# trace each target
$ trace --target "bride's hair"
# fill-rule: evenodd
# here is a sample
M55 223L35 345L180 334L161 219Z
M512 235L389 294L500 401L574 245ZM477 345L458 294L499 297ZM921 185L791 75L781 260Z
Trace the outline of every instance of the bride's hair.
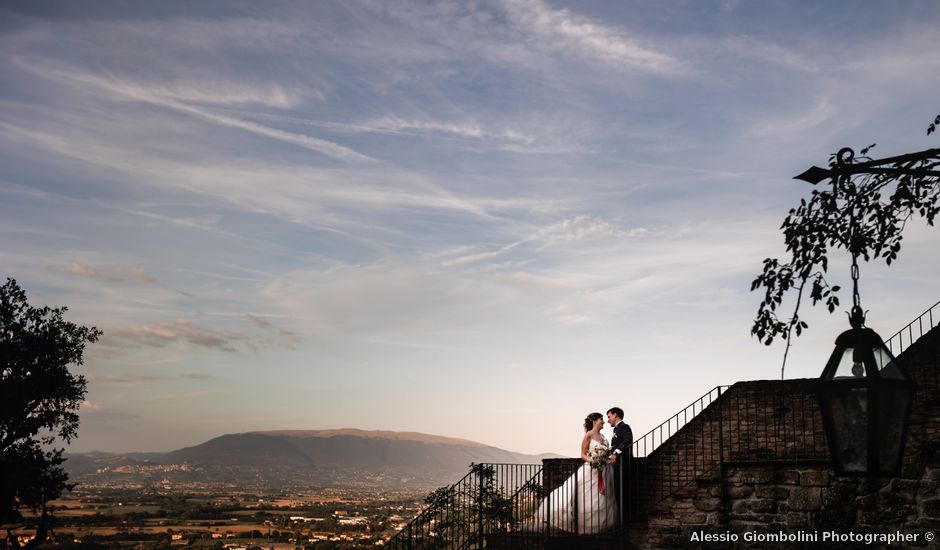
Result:
M585 432L590 431L593 427L594 422L598 419L602 419L604 417L600 413L596 412L592 412L586 417L584 421L584 426Z

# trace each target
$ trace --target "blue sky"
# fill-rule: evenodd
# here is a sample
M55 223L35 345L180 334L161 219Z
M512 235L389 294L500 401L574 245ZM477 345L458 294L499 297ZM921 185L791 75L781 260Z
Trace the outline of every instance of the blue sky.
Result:
M576 454L584 414L619 404L640 435L719 383L778 377L783 347L766 348L748 335L759 297L747 291L764 257L782 254L781 219L808 189L790 178L843 146L878 144L872 153L884 156L939 146L924 130L940 109L940 16L936 2L570 2L503 0L479 2L38 2L6 4L0 14L0 263L38 303L70 306L71 319L105 330L82 370L91 381L75 450L170 450L226 433L265 429L363 428L417 431L472 439L517 451ZM872 326L887 337L938 299L936 230L912 223L896 266L862 266L862 295ZM817 311L791 354L788 377L817 377L846 318ZM833 282L846 283L845 259L833 264Z

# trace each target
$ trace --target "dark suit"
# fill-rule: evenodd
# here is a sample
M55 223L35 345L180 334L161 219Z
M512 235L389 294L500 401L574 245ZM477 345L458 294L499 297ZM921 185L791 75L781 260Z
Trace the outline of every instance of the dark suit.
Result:
M614 428L614 435L611 444L611 449L618 455L618 463L620 460L622 455L629 452L633 442L633 435L630 426L621 420Z
M630 461L630 457L632 457L632 449L633 437L632 430L628 424L622 420L614 428L614 434L611 444L611 448L617 458L614 467L614 487L615 495L619 508L619 517L622 525L624 517L625 507L622 500L626 480L624 474L624 468L628 471L631 466Z

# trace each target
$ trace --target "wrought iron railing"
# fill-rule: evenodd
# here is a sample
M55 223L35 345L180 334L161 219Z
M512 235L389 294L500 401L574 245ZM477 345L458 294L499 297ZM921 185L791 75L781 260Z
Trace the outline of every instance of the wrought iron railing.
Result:
M524 464L472 464L470 470L461 480L449 487L439 489L430 494L426 500L427 508L387 542L388 547L404 550L455 549L478 549L484 547L486 537L491 534L517 530L527 511L533 508L541 488L537 484L542 465Z
M891 352L896 356L899 355L914 342L940 323L940 300L910 323L886 340L886 344Z
M638 521L643 518L648 507L666 498L681 488L709 472L720 464L720 437L711 437L714 426L706 421L719 413L717 406L728 386L716 386L665 421L634 441L632 448L632 456L626 457L623 464L625 483L629 490L625 491L625 504L622 508L624 522ZM721 435L716 430L714 435Z
M425 500L426 508L389 541L389 546L393 548L434 548L435 544L444 549L444 541L459 540L464 533L454 530L442 535L439 531L448 529L458 515L457 511L452 509L456 503L464 504L460 497L476 475L472 465L471 470L462 478L449 487L439 489L429 495Z
M522 518L516 531L528 538L573 535L602 535L616 528L618 523L617 504L618 489L612 468L596 469L577 458L574 459L554 459L545 461L541 478L541 490L536 508L529 514Z
M639 438L635 439L633 446L633 457L646 457L656 449L664 442L669 439L714 402L718 400L729 387L728 385L720 385L710 390L674 415Z

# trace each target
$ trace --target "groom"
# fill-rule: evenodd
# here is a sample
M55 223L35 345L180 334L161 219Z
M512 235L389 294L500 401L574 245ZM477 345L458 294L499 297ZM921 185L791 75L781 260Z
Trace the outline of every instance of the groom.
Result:
M632 454L631 449L633 441L633 435L630 426L623 421L624 411L618 407L614 407L607 411L608 424L613 427L614 435L611 442L612 453L609 462L614 465L614 491L619 509L620 526L623 526L624 510L622 503L623 470L625 461L629 467L629 458Z

